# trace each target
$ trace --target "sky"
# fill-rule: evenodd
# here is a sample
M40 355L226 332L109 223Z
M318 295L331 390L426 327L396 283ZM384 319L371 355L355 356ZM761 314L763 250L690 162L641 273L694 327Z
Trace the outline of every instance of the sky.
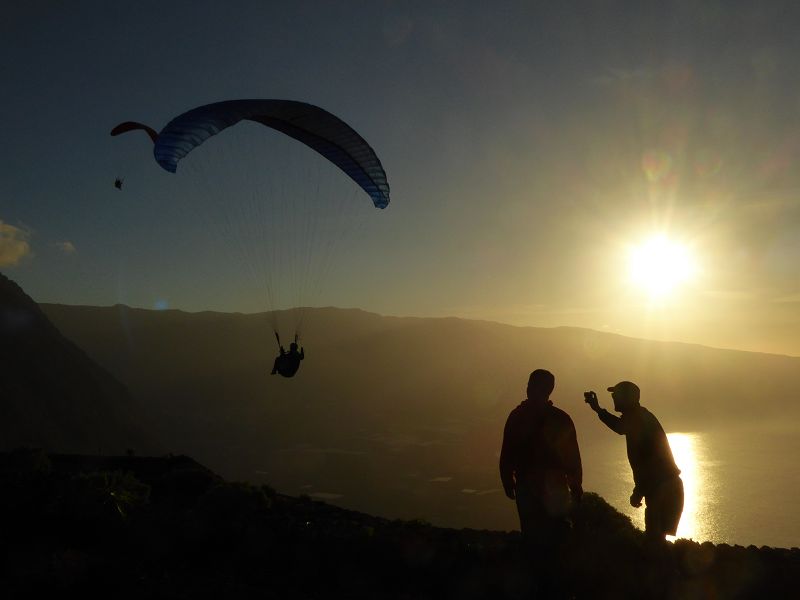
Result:
M6 6L0 25L0 131L0 269L39 302L252 312L266 307L253 282L270 273L279 292L295 284L270 254L297 247L319 259L319 286L309 302L321 306L355 307L390 315L455 316L534 326L577 326L634 336L800 356L800 64L800 8L791 2L393 2L345 2L29 2ZM197 158L202 177L214 177L214 188L159 169L145 135L111 138L109 130L123 120L141 121L159 130L174 116L202 104L237 98L285 98L317 104L348 122L372 145L385 167L391 187L391 205L380 212L297 143L243 127ZM285 236L284 213L271 213L269 227L253 228L257 198L292 199L296 189L311 212L337 190L352 203L342 212L345 231L335 253ZM659 296L630 276L630 252L657 235L691 256L686 280ZM646 263L642 270L662 283L670 265ZM330 236L327 218L311 235L315 244ZM113 188L115 177L124 177L123 190Z

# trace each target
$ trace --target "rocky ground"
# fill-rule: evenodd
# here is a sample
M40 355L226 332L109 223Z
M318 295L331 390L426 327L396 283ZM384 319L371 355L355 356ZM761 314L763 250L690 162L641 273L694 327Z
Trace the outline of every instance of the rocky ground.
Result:
M390 520L343 509L303 497L289 497L263 486L226 482L188 457L99 457L45 454L40 451L20 450L0 455L0 483L2 487L2 594L6 599L68 594L72 597L153 598L496 598L792 598L800 585L800 550L700 544L684 539L657 549L648 547L641 532L600 497L589 492L574 515L572 536L560 547L541 555L525 545L517 532L444 529L423 522Z

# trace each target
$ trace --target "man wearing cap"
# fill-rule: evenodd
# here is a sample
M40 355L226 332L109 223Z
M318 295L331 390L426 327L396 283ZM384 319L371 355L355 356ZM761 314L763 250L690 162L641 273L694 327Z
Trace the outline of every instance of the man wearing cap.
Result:
M549 399L555 384L554 376L548 371L540 369L531 373L527 388L527 398L510 413L505 427L499 467L502 484L508 498L516 501L522 533L527 539L541 546L558 542L571 527L567 517L571 502L578 502L582 495L582 467L574 424L567 413L555 407Z
M637 385L629 381L622 381L607 390L611 392L615 411L621 412L620 418L600 407L596 394L592 391L585 393L585 400L598 415L601 421L616 433L626 436L627 455L633 472L634 489L630 499L630 505L639 508L643 498L646 502L645 525L647 535L662 540L665 535L675 535L683 508L684 498L683 483L679 476L680 471L676 465L664 430L654 415L639 404L641 391Z

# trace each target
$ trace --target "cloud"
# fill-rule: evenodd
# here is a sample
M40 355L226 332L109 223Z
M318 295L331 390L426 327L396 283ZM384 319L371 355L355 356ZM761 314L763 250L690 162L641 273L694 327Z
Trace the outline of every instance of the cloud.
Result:
M65 254L73 254L76 252L76 248L72 242L68 241L64 241L62 242L55 242L55 246Z
M31 249L27 239L29 235L28 232L8 224L0 220L0 267L16 266L22 259L31 254Z
M800 292L780 297L773 300L774 303L784 304L785 303L789 304L790 303L800 303Z
M594 306L578 306L572 305L558 306L550 304L536 303L510 303L491 307L484 305L452 305L447 308L446 314L454 317L473 320L485 320L525 327L534 326L550 326L563 324L558 318L591 317L599 315L606 311L602 308Z
M710 289L699 292L702 294L713 299L722 300L744 301L755 300L764 294L766 290L762 289L752 289L748 290L740 289Z

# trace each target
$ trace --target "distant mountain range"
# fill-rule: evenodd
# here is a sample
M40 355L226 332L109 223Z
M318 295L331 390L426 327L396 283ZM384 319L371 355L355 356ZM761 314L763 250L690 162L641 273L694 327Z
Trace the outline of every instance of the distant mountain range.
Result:
M38 306L17 284L0 274L0 446L5 450L20 446L40 447L50 451L122 454L126 449L153 450L156 446L142 425L139 409L125 388L110 373L90 359L82 350L60 333Z
M595 437L605 435L583 402L583 390L595 389L608 408L612 404L605 388L625 378L639 383L643 399L670 431L702 431L739 424L796 419L800 410L800 358L725 350L686 344L648 341L577 328L525 328L472 320L386 317L361 311L330 308L307 309L304 339L306 358L296 378L289 380L269 374L277 349L268 315L152 311L122 307L41 306L60 330L127 386L146 411L155 433L171 452L190 454L225 477L269 484L286 493L304 493L358 510L403 518L421 517L442 525L516 528L516 517L498 487L497 458L506 414L524 397L528 374L535 368L549 368L557 377L553 401L574 416L584 455L589 457Z

